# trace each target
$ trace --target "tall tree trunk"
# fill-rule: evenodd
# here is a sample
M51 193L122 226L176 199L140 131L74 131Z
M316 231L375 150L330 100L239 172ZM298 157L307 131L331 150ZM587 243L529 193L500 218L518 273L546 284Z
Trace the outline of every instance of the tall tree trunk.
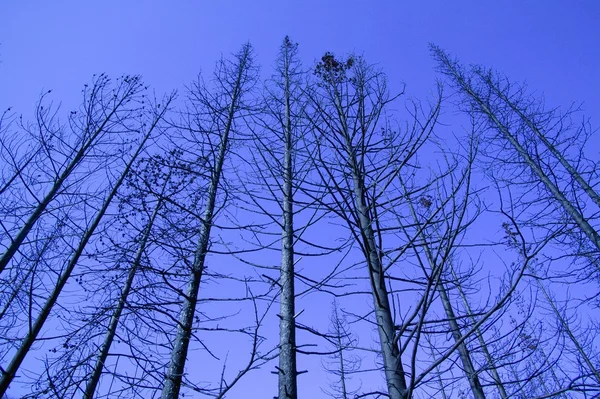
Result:
M283 179L283 215L282 238L282 258L279 281L281 286L280 303L280 329L279 362L278 374L279 378L279 399L297 399L297 380L295 323L294 256L293 196L292 189L293 170L292 159L293 144L290 111L290 56L289 52L291 43L287 38L283 46L284 92L284 140Z
M475 399L484 399L486 398L476 370L475 370L470 353L464 341L461 343L462 335L453 310L443 282L440 282L439 288L441 300L449 321L448 322L455 342L461 342L458 348L459 353L463 367L471 388L471 390Z
M354 211L360 239L369 278L382 358L388 393L390 399L407 399L408 393L405 371L402 363L392 311L389 301L384 268L382 262L368 206L366 202L367 194L364 181L365 176L360 164L357 153L363 149L354 146L352 139L352 132L347 120L347 114L342 103L342 95L338 89L337 84L339 77L338 72L333 65L342 65L333 63L324 63L325 82L329 84L331 99L335 108L335 118L340 125L333 134L339 134L341 149L346 159L348 170L348 177L351 181L350 196L349 200ZM358 99L352 99L358 111L357 126L353 126L358 135L365 133L364 117L366 96L364 92L364 81L358 79L355 83Z
M581 175L577 170L564 156L548 139L546 136L530 118L512 101L507 96L500 88L493 84L489 77L484 76L481 73L477 73L487 85L515 112L549 150L560 163L593 201L600 208L600 195Z
M391 399L407 399L407 388L403 366L399 349L385 281L384 271L379 256L374 234L366 207L362 201L363 195L361 187L355 186L355 199L359 216L360 229L365 238L365 249L368 255L367 263L379 336L385 371L388 393ZM360 180L355 176L355 185Z
M238 103L243 90L244 74L250 63L251 50L249 45L245 45L239 55L235 80L231 88L229 105L225 125L221 137L215 162L210 181L206 206L203 215L199 238L187 286L180 313L179 320L171 354L170 363L164 381L161 397L163 399L178 399L180 391L192 330L200 283L203 275L205 261L208 250L210 234L215 210L215 205L224 162L229 144L229 137L233 124L235 114L238 110Z
M406 399L408 393L403 366L399 350L392 313L389 301L384 272L379 253L368 209L364 201L365 195L363 181L347 128L344 122L344 128L347 152L351 169L354 188L354 203L358 216L359 228L364 240L364 247L372 293L375 313L384 365L384 370L390 399ZM342 111L340 102L338 96L338 111Z

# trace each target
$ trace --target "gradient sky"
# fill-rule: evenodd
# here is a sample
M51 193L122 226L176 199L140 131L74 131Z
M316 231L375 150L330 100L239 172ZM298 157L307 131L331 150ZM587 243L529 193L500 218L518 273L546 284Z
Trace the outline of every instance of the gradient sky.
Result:
M264 76L269 75L283 37L288 34L297 43L305 66L309 66L326 51L342 54L352 52L364 55L369 62L378 64L388 75L393 89L405 81L409 95L422 98L433 88L436 76L427 43L433 42L455 55L464 63L476 63L496 68L516 80L527 81L531 89L545 94L549 106L568 105L573 102L583 103L584 112L597 127L600 116L600 1L519 0L495 1L360 1L356 0L264 1L133 1L119 0L92 1L58 0L54 1L2 0L0 4L0 111L10 106L27 118L32 116L36 100L42 91L53 89L53 99L70 109L77 104L82 86L91 80L92 74L105 72L111 76L139 73L159 94L181 88L195 77L200 70L210 72L220 55L235 52L243 42L249 41L254 47ZM321 397L319 383L307 384L310 374L300 377L300 393L302 397ZM276 393L275 386L256 385L247 381L244 386L257 392L256 398ZM230 398L247 397L244 392L234 391ZM266 375L270 385L276 377Z

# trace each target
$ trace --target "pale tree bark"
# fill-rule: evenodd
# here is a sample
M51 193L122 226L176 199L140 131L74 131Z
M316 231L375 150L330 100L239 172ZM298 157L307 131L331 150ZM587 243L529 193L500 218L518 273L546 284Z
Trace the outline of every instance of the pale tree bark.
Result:
M305 116L307 99L304 93L307 77L298 56L298 45L286 37L281 45L274 75L265 82L260 112L252 113L252 123L247 126L252 132L253 150L236 154L240 162L246 166L244 176L240 179L244 188L244 201L249 205L248 210L256 214L256 225L243 227L255 235L253 243L258 251L268 249L278 250L281 254L281 263L277 268L278 278L263 275L273 286L277 285L280 305L279 356L276 368L278 376L278 398L298 398L298 383L297 356L302 353L296 341L296 329L304 327L297 321L296 302L298 280L302 284L300 294L304 295L327 284L326 277L318 282L297 273L296 265L304 255L314 257L335 251L339 247L327 248L324 242L311 242L309 236L313 228L326 214L316 202L302 193L306 186L306 178L311 172L310 147L307 138L309 131ZM303 252L296 252L297 243L305 244ZM271 237L276 233L281 234L281 240L273 241ZM272 225L277 228L278 233L267 229ZM273 266L259 265L269 271ZM264 224L258 221L265 218ZM295 221L300 218L300 224Z
M314 157L318 172L333 201L332 210L344 219L361 249L370 283L375 317L388 394L391 399L406 399L408 394L406 376L402 362L386 280L385 271L381 256L383 252L375 233L373 215L375 203L371 201L366 182L368 176L366 160L377 152L370 147L376 145L374 129L380 129L378 122L384 111L385 105L391 101L385 87L385 80L382 75L375 72L361 59L351 57L341 62L328 52L317 66L315 73L321 80L317 83L323 90L311 94L311 102L315 112L311 124L317 133L317 146ZM369 172L378 173L382 179L394 178L399 171L395 170L386 175L384 166ZM418 146L418 139L409 143L404 156L409 160ZM326 161L327 151L331 152L336 161ZM385 187L390 184L380 181L381 186Z
M354 204L357 213L359 230L364 239L363 243L373 295L373 303L385 370L386 380L389 394L391 399L400 399L406 397L407 387L401 357L397 345L397 338L386 285L384 270L381 261L367 205L364 201L366 196L357 161L354 156L354 150L345 121L343 121L345 130L344 137L346 146L345 150L348 154L354 189ZM338 96L337 110L340 115L344 113Z
M106 213L113 200L132 167L138 157L146 147L146 143L151 136L156 126L162 119L167 108L164 106L163 111L154 116L154 120L143 137L136 150L109 192L100 208L84 233L78 245L64 269L57 280L51 293L42 307L34 322L30 324L30 328L17 350L9 364L5 367L0 382L0 395L5 394L27 354L37 339L39 334L56 303L60 294L70 278L86 247Z
M555 111L544 111L542 102L534 99L526 94L524 87L513 84L507 79L483 67L474 67L467 69L451 58L440 48L432 45L432 50L441 70L464 97L470 108L468 112L481 115L485 118L489 127L499 134L492 139L501 141L514 150L521 166L529 170L536 180L542 184L558 207L563 210L596 250L600 250L600 235L578 205L568 198L568 192L560 184L577 187L594 203L600 206L600 197L589 181L585 179L579 167L583 161L581 151L578 166L574 165L566 155L566 150L558 147L561 143L574 143L582 132L578 130L573 131L568 122L568 114L557 116ZM559 312L545 288L540 286L540 281L536 278L536 283L546 298L559 325L583 362L581 366L587 369L594 380L598 378L597 370L566 323L563 315ZM502 397L506 397L506 393L490 354L479 332L478 334L486 359L491 368L491 372ZM552 170L561 166L566 170L568 177L558 177L557 170ZM501 163L509 164L515 162L511 159L505 159L494 154ZM599 271L596 261L591 257L591 264ZM466 306L468 306L464 293L460 293ZM536 274L528 267L528 272Z
M292 154L294 150L290 104L291 100L290 85L296 54L296 46L286 37L282 46L280 57L282 62L282 76L284 88L283 97L284 104L283 127L284 148L283 159L283 179L282 202L283 214L282 237L282 258L279 283L281 287L280 300L280 333L278 379L279 399L297 399L297 393L296 336L295 313L294 230L293 218L294 214L293 203L293 167Z
M94 82L91 88L84 90L84 102L82 106L84 113L82 131L76 132L79 137L79 141L65 163L59 166L60 170L50 188L31 213L0 259L0 273L5 270L12 258L17 252L36 222L42 215L50 204L56 197L67 180L82 162L95 144L104 136L111 133L114 128L122 128L121 124L135 112L136 100L140 98L140 94L144 88L139 77L125 77L120 80L114 92L110 90L110 80L104 75L100 75ZM45 118L45 111L38 110L38 117L42 119L38 121L41 129L47 128ZM39 140L50 140L54 133L50 132L50 137ZM134 107L129 103L133 101ZM44 144L49 147L49 142Z
M470 385L474 398L479 399L483 399L486 397L484 391L472 361L470 352L462 338L460 327L456 321L456 317L449 298L443 283L441 283L439 289L441 300L444 308L447 315L452 335L455 341L460 343L458 350L464 370Z
M222 125L217 123L217 135L219 142L209 151L214 152L206 203L201 222L199 237L188 281L180 311L176 335L173 342L170 362L165 376L161 399L177 399L181 388L190 340L193 328L194 318L200 285L204 270L206 257L209 249L210 235L215 215L216 205L221 184L223 166L230 147L230 135L234 127L235 120L239 113L242 97L254 80L254 75L251 46L247 44L236 54L234 62L227 63L223 59L219 65L221 69L217 78L223 92L217 94L226 97L227 104L224 112L218 108L220 104L210 104L211 96L204 93L191 93L197 99L204 99L202 107L213 107L213 118L221 119ZM206 90L202 86L198 90Z

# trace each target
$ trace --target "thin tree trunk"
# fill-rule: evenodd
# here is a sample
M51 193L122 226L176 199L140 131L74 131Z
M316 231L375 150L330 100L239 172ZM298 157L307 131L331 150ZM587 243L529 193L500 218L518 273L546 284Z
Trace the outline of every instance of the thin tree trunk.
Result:
M83 398L86 399L91 399L93 398L100 379L105 362L107 358L118 327L121 315L126 305L136 273L140 266L142 256L146 248L147 242L149 237L155 220L163 201L159 200L144 230L141 242L130 269L117 306L111 318L107 332L103 343L100 348L100 352L95 363L92 373L87 383Z
M496 93L527 125L563 166L598 207L600 207L600 194L597 193L571 164L546 137L531 120L531 119L526 116L523 111L516 106L502 91L487 78L480 75L489 87L496 92Z
M501 378L498 372L493 358L490 353L486 343L480 330L477 328L475 332L485 358L491 373L492 377L502 399L508 399L508 395ZM472 310L465 294L461 286L457 283L457 288L462 300L464 306L472 321L476 323L477 321L473 315ZM455 272L451 264L450 266L450 270L454 279L458 281L458 277Z
M546 289L537 278L534 278L538 287L542 292L556 317L560 325L564 330L572 343L581 357L596 381L600 386L600 371L595 366L575 336L568 323L558 309L554 301L548 293Z
M9 364L5 369L0 380L0 397L5 394L8 388L21 364L37 337L47 319L59 296L70 277L82 254L86 246L100 223L117 192L131 168L134 162L142 151L148 138L165 111L162 112L156 119L143 139L139 146L105 200L101 208L96 215L91 224L84 234L78 246L66 267L64 271L60 276L54 289L42 308L35 322L31 325L30 330L26 336Z
M448 397L445 391L445 387L442 378L439 366L436 366L436 375L440 390L442 398L443 399L447 399ZM434 352L432 343L430 341L429 343L432 355L433 356L434 356Z
M439 274L440 281L438 285L442 304L446 313L451 333L456 343L459 343L458 350L465 374L468 380L474 399L486 399L486 397L479 379L478 374L473 364L469 350L465 343L453 309L443 281L441 281L441 273ZM435 261L422 229L421 228L420 234L423 244L424 250L432 272L441 266L436 265ZM415 223L419 223L417 215L411 202L409 200L410 211Z
M343 399L348 399L346 384L346 377L344 361L343 350L340 350L340 384L342 396ZM338 344L341 345L341 337L338 337Z
M291 127L290 106L289 47L284 42L284 81L285 89L284 93L285 109L284 121L285 125L284 132L283 187L283 215L282 238L282 260L280 274L281 293L280 298L280 335L278 376L279 374L279 399L297 399L297 379L295 323L294 256L293 198L292 189L293 170L292 159L293 144Z
M243 75L250 57L250 49L247 44L241 52L236 78L231 96L225 128L222 134L214 169L211 176L206 207L203 216L201 229L192 267L181 309L175 338L171 354L170 363L164 381L161 397L163 399L177 399L180 391L193 325L195 310L198 298L199 288L203 273L215 208L216 199L224 162L228 148L229 136L242 91Z
M593 243L599 251L600 249L600 236L571 203L535 162L527 152L502 123L498 119L492 111L478 98L476 98L483 110L514 147L527 164L566 211Z
M340 384L342 399L348 399L347 389L346 384L346 369L344 361L344 344L342 341L342 332L338 323L336 326L337 332L336 337L339 350L340 378ZM336 306L334 310L336 312L335 319L339 324L339 317L337 313L338 310Z
M359 59L355 60L352 56L346 61L338 61L329 53L325 54L315 70L315 74L319 75L325 85L325 98L334 107L330 113L315 99L315 109L325 114L320 116L325 127L321 128L318 123L314 125L321 135L317 140L318 147L323 139L331 143L335 156L343 157L330 167L324 164L330 179L334 170L342 174L344 188L334 181L334 187L327 187L332 194L334 189L343 197L342 204L334 198L344 218L360 246L369 278L373 307L379 338L379 342L387 388L387 396L391 399L408 399L409 393L395 324L389 300L384 267L382 263L382 250L378 246L370 208L376 204L367 202L369 197L364 179L369 174L363 170L366 155L372 153L370 146L370 133L374 128L369 124L377 122L387 101L384 83L378 81L377 75L368 76L370 68ZM371 93L366 86L371 84L371 78L382 84ZM346 69L355 68L352 78L347 78ZM352 89L340 90L340 85L351 85ZM332 140L327 135L336 135Z
M472 362L470 353L464 341L462 342L458 348L459 353L463 367L471 388L474 398L479 399L485 399L485 395L477 373ZM449 321L451 332L455 342L461 342L462 338L459 325L456 321L456 317L445 288L443 282L440 282L440 296Z
M355 186L355 192L360 228L365 238L365 249L368 253L367 265L368 265L376 318L384 364L388 393L391 399L406 399L408 392L402 363L397 341L393 319L389 302L383 268L377 250L375 238L366 207L362 201L362 187ZM358 183L356 176L354 184Z
M550 368L550 372L557 387L560 391L561 383L556 373L554 367ZM539 349L541 353L542 359L547 359L546 353L543 349L543 347L539 347ZM560 392L560 397L564 399L570 399L566 394L565 392ZM543 378L542 374L541 376L540 374L540 378Z

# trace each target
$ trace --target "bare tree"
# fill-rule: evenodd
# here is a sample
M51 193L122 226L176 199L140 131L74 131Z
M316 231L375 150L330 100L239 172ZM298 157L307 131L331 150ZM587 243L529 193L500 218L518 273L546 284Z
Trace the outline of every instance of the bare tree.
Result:
M193 262L190 267L188 285L183 296L176 336L173 341L170 364L164 379L162 399L174 399L178 398L181 387L190 339L191 338L199 289L205 267L205 262L209 247L211 230L218 209L217 201L222 181L222 170L231 145L231 135L235 132L237 119L244 107L244 98L256 79L251 47L247 43L235 56L233 61L222 60L218 63L215 75L215 83L217 90L214 94L207 89L202 81L198 81L190 91L190 107L185 116L190 119L184 129L189 136L188 140L193 145L205 145L204 151L210 158L210 174L204 212L202 216L200 231Z
M294 139L292 129L291 103L292 99L292 83L293 75L299 73L296 59L296 46L286 37L282 46L280 57L283 86L284 115L283 122L283 139L284 143L283 160L283 183L282 192L283 196L282 203L283 212L282 235L282 252L281 275L279 281L281 287L280 302L280 310L279 379L279 398L297 399L297 383L295 323L296 312L295 314L294 261L293 186L293 163Z
M474 331L488 367L492 376L493 381L497 388L501 399L507 399L508 395L502 378L499 373L496 363L488 347L488 345L480 329L479 328ZM457 274L454 265L450 262L448 270L451 276L456 283L455 286L461 300L464 308L472 322L474 325L477 321L474 315L475 313L470 304L462 284L460 282L461 280Z
M170 182L170 172L167 173L163 180L155 202L154 208L148 216L147 224L142 231L137 250L131 264L119 298L117 305L112 314L104 340L99 349L96 361L93 367L93 370L86 384L85 391L83 395L84 399L93 399L96 390L113 342L117 333L117 329L123 312L128 301L129 295L133 287L134 279L138 271L141 267L142 258L147 248L154 224L160 212L165 200L167 187ZM147 177L154 181L149 182L149 186L153 185L160 179L156 173ZM166 105L169 105L170 99Z
M504 225L509 243L521 259L525 258L524 251L536 242L546 242L550 239L563 249L559 255L545 250L544 260L531 260L526 273L532 277L532 288L540 297L536 313L545 335L537 337L535 345L525 344L529 351L521 369L512 378L522 391L540 380L544 379L544 391L528 391L524 395L545 397L560 396L569 391L596 389L598 375L589 341L582 340L570 325L589 298L565 298L558 301L551 290L552 285L562 292L574 276L576 285L597 279L599 269L597 260L600 248L597 212L600 197L597 191L597 163L585 157L585 145L592 133L587 121L576 123L573 118L578 109L572 107L563 112L545 107L543 100L528 93L526 86L512 82L506 77L487 68L479 66L464 67L438 47L432 45L432 51L442 73L446 75L459 94L459 104L474 119L478 120L477 130L487 143L485 154L488 163L487 174L498 188L508 194L501 196L502 206L510 210L520 230L531 228L524 245L510 223ZM564 258L574 259L565 273ZM571 304L562 310L558 304L563 302ZM520 365L514 364L509 368L517 370ZM487 353L488 362L491 366L491 356ZM533 336L529 331L522 336ZM529 326L530 331L540 327ZM594 327L581 327L584 331Z
M423 124L415 124L405 132L400 132L388 125L385 117L386 107L395 97L389 96L384 75L375 70L361 58L351 57L345 60L339 60L327 52L316 66L315 73L318 80L314 91L310 93L312 110L311 123L315 131L317 144L313 157L322 185L328 195L328 200L323 205L342 219L350 231L363 256L369 280L386 382L389 397L393 399L405 399L409 393L402 357L402 353L398 345L399 336L396 331L393 310L388 291L384 260L383 235L399 227L386 226L381 214L398 205L398 195L390 191L391 185L420 148L434 125L439 111L439 102Z
M330 318L330 325L328 334L332 343L334 351L324 363L324 368L334 377L330 384L330 390L323 390L327 395L336 399L350 399L356 395L360 389L359 387L353 389L348 386L351 379L352 374L358 372L361 366L361 359L359 356L352 354L358 343L358 338L351 331L342 309L340 309L336 300L333 300L332 311Z
M307 177L311 173L310 142L307 138L309 127L304 116L307 101L304 93L307 76L298 59L298 46L286 36L280 49L275 75L266 82L260 111L253 114L252 134L253 150L239 155L241 162L246 165L247 172L244 177L248 210L255 213L257 219L263 218L267 221L253 229L254 239L257 250L276 250L281 252L281 262L277 270L280 276L276 279L264 274L266 279L280 288L279 298L280 306L280 331L278 375L278 398L283 399L298 397L297 368L297 355L302 352L296 340L297 320L296 297L316 290L327 282L316 276L306 277L296 272L296 263L304 256L318 256L335 251L338 247L328 248L325 241L311 242L307 236L312 227L322 220L325 214L314 200L303 194ZM269 265L254 265L264 270L272 269ZM296 279L302 284L298 294ZM272 237L279 234L282 239L275 241ZM273 232L270 228L271 224L280 232ZM281 248L273 248L279 241Z

